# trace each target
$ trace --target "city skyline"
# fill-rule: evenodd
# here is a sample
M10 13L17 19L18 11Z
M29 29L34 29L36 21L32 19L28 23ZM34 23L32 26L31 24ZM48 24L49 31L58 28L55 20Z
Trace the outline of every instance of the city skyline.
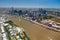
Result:
M60 8L59 3L60 5L60 0L0 0L0 7L19 7L32 8Z

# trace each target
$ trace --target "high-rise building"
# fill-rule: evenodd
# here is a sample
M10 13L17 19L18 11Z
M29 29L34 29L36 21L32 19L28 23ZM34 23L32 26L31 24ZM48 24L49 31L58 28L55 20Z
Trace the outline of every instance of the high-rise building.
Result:
M43 20L46 15L47 17L47 13L46 10L42 9L39 9L38 14L38 18L41 20Z
M12 7L11 9L10 7L9 14L13 15L14 13L14 8Z

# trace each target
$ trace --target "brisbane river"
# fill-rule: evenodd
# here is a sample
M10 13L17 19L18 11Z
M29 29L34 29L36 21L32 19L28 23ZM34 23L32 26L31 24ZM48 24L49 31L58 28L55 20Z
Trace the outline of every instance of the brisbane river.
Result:
M60 40L60 32L58 32L42 27L44 26L38 25L36 24L31 22L18 17L14 16L11 16L7 18L11 19L16 25L17 25L24 28L24 29L26 33L30 39L31 40Z

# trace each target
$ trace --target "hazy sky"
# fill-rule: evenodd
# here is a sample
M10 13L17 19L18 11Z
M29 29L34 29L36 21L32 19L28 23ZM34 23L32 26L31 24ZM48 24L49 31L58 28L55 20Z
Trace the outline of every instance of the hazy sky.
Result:
M60 0L0 0L0 7L35 7L48 8L60 8Z

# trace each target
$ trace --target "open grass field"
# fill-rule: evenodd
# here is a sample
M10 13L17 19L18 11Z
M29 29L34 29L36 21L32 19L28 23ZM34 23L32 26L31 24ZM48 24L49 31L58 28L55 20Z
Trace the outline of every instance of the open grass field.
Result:
M51 20L55 21L60 23L60 18L51 18Z
M23 27L26 33L30 38L30 40L50 40L50 38L53 40L60 40L60 32L57 32L43 27L43 26L35 24L31 22L20 18L20 22L19 19L19 17L14 16L10 16L12 17L9 17L15 24L21 27Z

